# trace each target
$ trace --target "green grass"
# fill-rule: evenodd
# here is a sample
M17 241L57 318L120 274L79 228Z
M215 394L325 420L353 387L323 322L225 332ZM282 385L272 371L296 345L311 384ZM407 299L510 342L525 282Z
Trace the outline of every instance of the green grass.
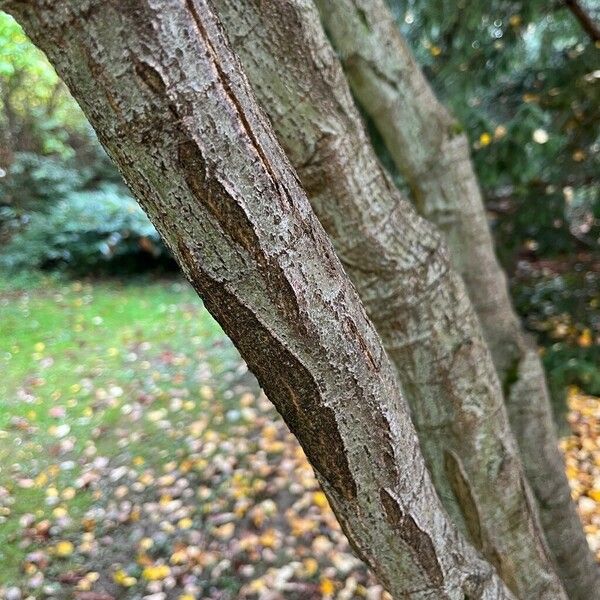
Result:
M237 354L189 286L181 281L136 280L128 284L119 281L87 282L24 275L18 278L0 280L0 485L8 490L11 502L0 504L0 585L18 581L25 550L19 547L20 517L31 512L38 519L51 515L55 506L46 502L48 488L55 488L60 494L73 485L81 470L81 457L90 451L113 458L119 452L158 467L166 456L183 452L177 439L177 422L197 419L205 401L224 390L222 374L240 364ZM58 501L74 521L84 513L94 499L83 489L71 499ZM148 414L124 428L121 422L131 399L147 398ZM162 414L166 412L173 427L166 433L159 427ZM181 401L173 398L180 393Z

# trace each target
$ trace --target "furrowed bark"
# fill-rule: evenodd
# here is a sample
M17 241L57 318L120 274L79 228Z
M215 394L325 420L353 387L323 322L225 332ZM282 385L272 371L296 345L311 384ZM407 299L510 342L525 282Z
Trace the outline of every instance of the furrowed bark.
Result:
M468 141L453 119L436 99L382 0L317 0L323 22L344 64L354 95L376 124L397 166L409 184L419 212L438 226L446 237L452 262L463 278L481 324L503 387L511 424L517 439L528 478L535 495L548 542L563 583L572 598L583 600L600 598L600 572L589 549L572 501L557 440L542 366L530 341L525 338L509 297L504 274L496 259L479 187L470 159Z
M452 525L437 498L422 457L408 411L381 343L276 139L255 101L209 4L204 0L28 0L16 0L2 4L20 20L28 34L48 55L89 118L103 144L207 306L232 339L303 447L350 541L397 599L512 598L490 565L481 560Z
M312 0L288 0L272 3L266 11L261 0L215 0L219 15L263 108L267 111L280 141L294 165L316 213L333 240L336 251L354 284L396 367L411 408L423 451L437 490L452 518L496 567L507 584L522 598L545 598L555 600L565 596L551 564L508 421L496 372L462 282L450 267L440 235L420 217L388 179L373 152L355 108L340 63L327 40Z

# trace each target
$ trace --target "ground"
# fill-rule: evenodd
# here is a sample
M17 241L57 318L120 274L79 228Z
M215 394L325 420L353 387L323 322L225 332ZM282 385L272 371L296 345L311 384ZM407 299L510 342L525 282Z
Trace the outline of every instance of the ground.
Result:
M0 282L0 551L0 593L10 600L47 597L92 600L147 597L151 600L260 598L264 600L333 598L378 600L386 596L348 547L303 454L219 328L187 285L179 281L87 282L41 278ZM600 400L570 390L570 436L561 442L567 456L567 470L591 546L600 558Z

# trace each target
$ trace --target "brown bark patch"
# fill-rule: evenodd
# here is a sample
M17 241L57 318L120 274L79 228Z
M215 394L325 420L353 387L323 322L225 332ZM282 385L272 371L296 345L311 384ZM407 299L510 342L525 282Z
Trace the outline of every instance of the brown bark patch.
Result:
M256 374L265 392L292 432L299 440L311 464L342 498L351 502L357 498L357 487L347 459L345 447L333 410L324 404L321 390L310 372L292 350L279 340L235 294L228 292L224 283L217 281L201 270L191 252L183 243L179 243L178 251L188 277L203 300L207 309L219 322L229 336L236 339L238 349L252 372Z
M444 577L436 556L436 552L432 541L425 531L421 530L411 515L404 513L395 499L384 489L380 489L380 500L389 523L392 528L410 548L416 560L421 566L434 586L439 587L443 585Z
M471 487L464 473L459 460L452 451L444 451L444 469L452 490L457 500L458 505L462 511L469 534L472 541L480 551L483 547L483 536L479 513L475 499L472 494Z
M190 189L197 199L204 204L211 214L219 224L224 234L228 235L233 241L250 253L253 258L260 262L264 262L263 256L256 251L260 244L253 227L243 209L231 197L221 186L213 175L208 172L209 168L198 145L191 140L178 145L178 161L187 184Z

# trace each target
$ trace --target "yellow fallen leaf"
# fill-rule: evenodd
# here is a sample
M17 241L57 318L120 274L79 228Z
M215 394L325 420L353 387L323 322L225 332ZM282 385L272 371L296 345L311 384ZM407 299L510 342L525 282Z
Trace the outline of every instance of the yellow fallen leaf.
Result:
M277 454L281 453L285 450L286 446L282 441L274 440L276 441L269 441L264 445L264 449L269 453L273 454Z
M183 550L179 550L177 551L176 551L171 555L170 560L171 564L175 565L179 565L183 564L188 561L187 553Z
M120 569L121 570L117 570L113 576L113 580L118 584L124 587L131 587L137 583L137 579L127 574L124 570Z
M313 501L317 506L321 508L325 508L328 507L328 503L327 499L325 495L322 491L318 491L313 494Z
M587 348L591 346L593 342L591 331L588 327L582 331L582 332L578 338L577 342L579 346L583 348Z
M231 538L234 532L235 527L234 523L230 522L218 527L213 530L213 534L217 537L224 540Z
M73 544L69 541L60 541L55 545L54 550L55 554L60 557L64 558L69 556L73 553L74 549Z
M165 579L170 573L170 568L166 565L156 565L154 566L149 566L144 568L142 574L145 579L151 581L156 581Z
M150 473L146 472L141 475L138 481L142 484L142 485L147 486L153 483L154 482L154 478Z
M316 522L312 520L304 518L297 517L290 519L291 526L293 535L297 536L301 536L306 534L314 530L316 526Z
M83 578L77 583L76 588L79 591L90 591L92 587L92 582L85 578Z
M43 472L36 476L35 480L35 485L39 487L42 487L46 485L48 481L48 477L45 472L44 474Z
M335 589L335 584L331 580L327 578L323 578L320 583L319 587L320 591L323 596L330 596L334 593Z
M600 489L593 489L589 491L587 495L591 498L597 502L600 502Z
M276 545L277 541L277 537L273 529L269 529L269 530L262 534L259 539L260 543L263 547L272 548Z
M147 538L142 538L139 543L139 545L140 549L144 550L148 550L149 549L154 545L154 540L153 542L152 538L146 537Z
M65 507L59 506L60 507L56 507L53 511L53 516L57 518L61 518L65 517L68 513L68 512Z
M503 125L499 125L495 128L494 133L494 139L499 140L497 139L501 139L505 137L507 133L507 128Z
M252 592L256 593L261 591L265 589L266 587L265 582L261 579L259 578L254 580L250 582L249 586L249 590Z
M316 559L312 558L306 558L303 562L304 570L307 577L312 577L318 570L319 565Z
M75 488L71 487L67 487L62 491L61 495L64 500L70 500L74 498L76 494L76 492Z

